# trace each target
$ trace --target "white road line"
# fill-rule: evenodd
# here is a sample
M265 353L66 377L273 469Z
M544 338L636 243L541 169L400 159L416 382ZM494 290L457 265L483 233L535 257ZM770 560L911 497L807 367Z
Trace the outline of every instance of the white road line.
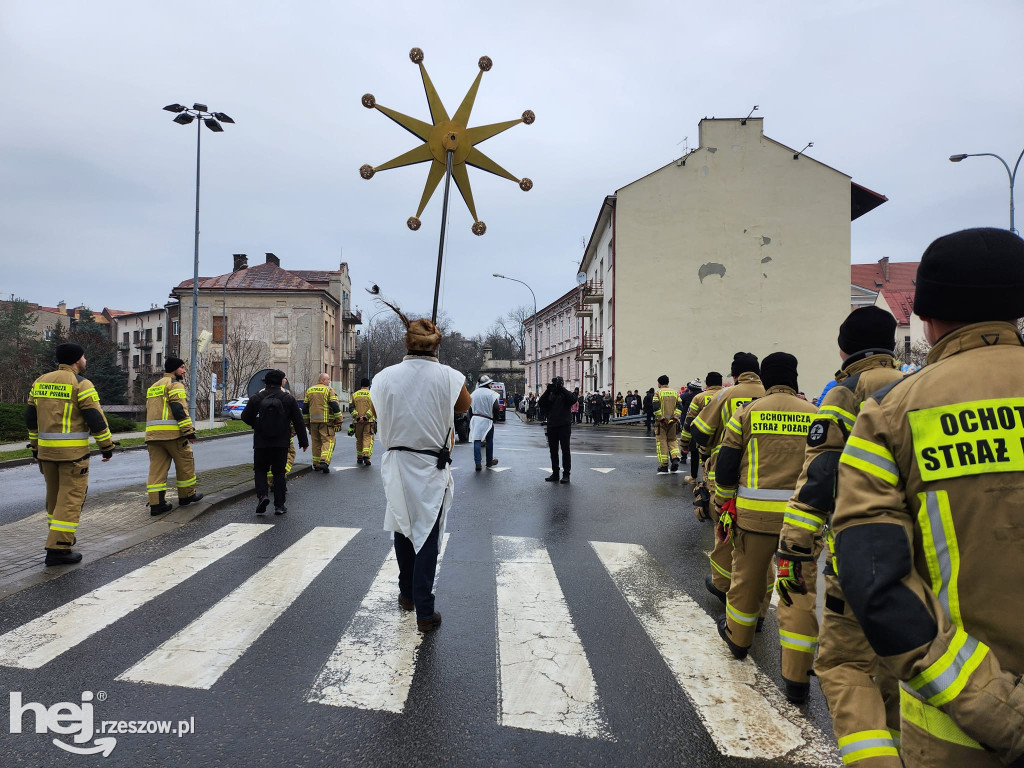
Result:
M348 470L358 468L357 466L339 466L332 469L336 472Z
M531 452L535 450L542 450L542 448L532 449L515 448L505 447L500 448L502 451L525 452Z
M744 662L734 660L718 635L713 619L686 594L672 586L670 578L641 545L591 541L592 547L689 698L720 752L729 757L784 760L788 764L806 764L818 766L840 766L834 743L784 698L776 686L749 656Z
M398 713L403 711L409 692L423 635L417 631L415 613L403 611L397 604L399 571L393 547L332 654L318 675L307 698L308 702ZM435 583L450 535L445 533L435 576Z
M502 472L511 469L511 467L492 467L487 469L490 471L493 472Z
M592 671L577 633L547 551L538 539L495 536L493 540L496 562L497 588L497 638L500 693L499 720L500 725L553 733L594 738L611 738L600 707Z
M615 454L610 453L585 452L574 451L572 455L578 455L601 456L611 456Z
M609 473L615 470L615 468L603 468L591 467L591 469L600 473L605 474Z
M268 525L231 523L200 539L90 592L0 636L0 666L34 669L44 665L144 604L169 590L272 527Z
M115 679L208 690L284 612L337 554L361 529L317 526L188 626L166 641L136 664Z

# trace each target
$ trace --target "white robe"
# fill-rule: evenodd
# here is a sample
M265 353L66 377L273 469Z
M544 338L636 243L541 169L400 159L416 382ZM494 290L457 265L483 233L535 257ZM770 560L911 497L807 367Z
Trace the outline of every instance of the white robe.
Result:
M491 418L493 414L493 408L499 399L498 393L487 387L477 387L472 396L471 410L473 415L470 424L470 441L483 441L493 426L493 422Z
M398 446L437 451L448 441L450 447L454 446L454 407L465 381L463 374L430 358L408 356L400 363L375 374L371 388L371 396L377 415L377 438L385 447ZM401 533L412 542L416 553L422 548L440 514L438 543L442 542L446 516L453 500L454 488L450 466L437 470L435 457L406 451L385 451L381 466L381 472L387 504L383 530Z

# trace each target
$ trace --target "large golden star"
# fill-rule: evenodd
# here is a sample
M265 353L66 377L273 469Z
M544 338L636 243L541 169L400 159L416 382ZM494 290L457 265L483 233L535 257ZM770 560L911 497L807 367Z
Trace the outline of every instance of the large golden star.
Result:
M419 67L431 114L432 125L377 104L373 94L364 94L361 104L370 109L375 108L422 140L423 144L379 166L362 165L360 169L361 178L370 179L378 171L430 161L431 166L416 214L407 220L408 227L415 231L421 227L419 218L446 172L448 156L450 152L452 175L473 218L472 232L477 235L483 235L487 226L478 219L466 165L470 165L516 182L525 191L529 191L534 183L528 178L517 178L480 151L476 145L520 123L532 124L536 118L531 110L524 111L520 119L470 128L468 123L483 73L491 69L492 61L486 56L480 58L478 64L480 71L453 117L449 117L422 63L424 56L422 49L413 48L408 56Z

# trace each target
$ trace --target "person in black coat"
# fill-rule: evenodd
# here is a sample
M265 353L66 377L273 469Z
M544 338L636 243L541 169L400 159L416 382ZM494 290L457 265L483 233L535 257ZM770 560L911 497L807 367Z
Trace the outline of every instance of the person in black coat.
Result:
M559 482L559 447L561 447L563 472L560 483L569 483L571 470L570 439L572 418L571 407L578 399L576 394L566 389L562 377L555 377L540 399L539 406L547 416L547 437L551 459L552 474L544 480L551 482Z
M292 429L298 438L301 450L305 452L310 446L300 407L291 393L281 388L285 381L285 373L279 370L271 370L264 377L265 388L249 399L241 415L241 420L254 429L253 454L255 485L257 496L257 515L265 512L269 504L268 470L272 471L274 478L274 496L275 514L283 514L288 511L285 505L286 493L286 465L288 449L292 439Z
M654 407L653 403L654 393L654 389L650 388L643 399L643 411L645 415L645 423L647 434L650 435L652 430L652 426L654 419Z

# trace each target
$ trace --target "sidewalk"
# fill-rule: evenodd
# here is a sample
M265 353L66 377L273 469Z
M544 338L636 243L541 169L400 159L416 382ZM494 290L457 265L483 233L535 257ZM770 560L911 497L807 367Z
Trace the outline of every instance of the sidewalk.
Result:
M81 526L75 548L83 553L82 565L97 560L173 530L206 513L254 493L252 464L243 464L202 472L199 489L204 495L204 500L186 507L178 507L173 496L174 510L162 516L151 516L144 489L134 486L88 496L82 514ZM0 554L0 600L36 584L58 577L79 566L43 567L44 547L47 533L46 512L42 510L18 521L0 527L0 540L3 544ZM290 480L312 470L309 464L297 464L289 474Z

